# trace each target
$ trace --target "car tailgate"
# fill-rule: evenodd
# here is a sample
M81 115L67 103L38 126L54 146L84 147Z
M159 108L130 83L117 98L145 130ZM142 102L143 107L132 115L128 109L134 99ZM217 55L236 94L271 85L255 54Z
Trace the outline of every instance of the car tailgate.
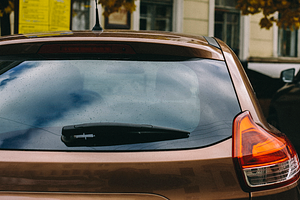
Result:
M79 193L95 193L122 193L153 194L160 195L169 199L249 199L249 194L242 191L236 176L234 166L231 155L232 141L230 138L220 143L205 148L188 150L172 151L136 152L53 152L9 151L0 151L0 191L13 191L17 194L24 191L28 192ZM148 198L154 198L157 196L152 196Z

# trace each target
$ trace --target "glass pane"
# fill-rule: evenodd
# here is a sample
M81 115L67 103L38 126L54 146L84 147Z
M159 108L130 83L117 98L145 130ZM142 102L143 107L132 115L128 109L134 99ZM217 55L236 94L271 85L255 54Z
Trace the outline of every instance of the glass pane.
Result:
M235 0L223 0L224 2L224 4L225 6L234 7L237 5L237 1Z
M141 5L140 8L140 15L147 15L148 14L147 9L148 11L147 6L148 5Z
M225 10L217 9L219 10L215 10L215 29L214 33L215 37L216 37L222 40L228 44L238 56L239 53L239 40L240 36L239 35L239 29L240 27L239 22L240 14L235 12L231 12L230 10Z
M172 1L148 1L142 0L141 3L141 9L140 14L141 14L140 18L143 19L147 18L147 24L145 27L145 22L143 21L139 28L142 30L153 30L168 31L172 31L172 15L173 5Z
M147 30L147 20L145 19L140 19L140 30Z
M90 0L77 0L73 2L72 7L72 30L89 30L90 28Z
M201 59L186 61L136 61L102 60L40 60L16 62L14 67L0 75L0 142L0 149L55 150L99 151L104 150L148 150L194 148L209 145L230 137L232 133L232 119L240 110L225 62L221 61ZM182 139L158 142L108 146L78 147L68 147L61 140L62 127L70 125L99 122L139 124L146 124L184 130L190 132L190 137Z
M163 6L156 6L156 16L159 17L167 17L167 7Z
M217 38L222 39L223 37L223 24L222 23L218 24L220 23L215 23L214 36Z
M279 29L279 38L278 36L279 43L278 41L279 49L279 56L288 56L293 57L297 56L297 31L293 31L289 30Z
M224 13L219 11L215 11L215 20L216 22L220 22L223 23L224 21Z
M232 13L228 13L227 16L227 23L231 23L237 25L238 24L238 20L239 14Z
M219 7L230 7L235 8L237 4L237 1L233 0L215 0L215 5Z
M233 40L232 42L233 34L235 33L232 32L233 28L234 27L230 24L227 24L226 33L226 39L225 39L227 44L232 48Z
M215 5L217 5L222 6L223 4L223 0L215 0Z
M156 20L155 23L155 29L153 30L166 31L167 30L167 26L165 25L167 25L166 20Z
M147 5L141 5L140 14L140 30L151 30L151 22L153 10L154 9L153 6L149 5L145 4Z

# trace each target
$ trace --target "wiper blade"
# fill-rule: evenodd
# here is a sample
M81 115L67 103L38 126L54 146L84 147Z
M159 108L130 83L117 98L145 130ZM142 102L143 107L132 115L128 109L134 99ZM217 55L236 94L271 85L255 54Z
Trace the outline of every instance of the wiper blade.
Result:
M190 132L182 130L170 128L149 125L139 124L115 123L86 123L88 124L71 125L62 127L62 133L61 140L64 142L66 146L104 146L126 144L130 144L152 142L168 140L180 139L189 137Z

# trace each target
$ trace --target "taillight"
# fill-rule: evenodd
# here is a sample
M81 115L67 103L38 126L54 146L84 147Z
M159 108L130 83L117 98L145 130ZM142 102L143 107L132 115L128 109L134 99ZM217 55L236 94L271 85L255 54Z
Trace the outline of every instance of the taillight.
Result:
M252 119L250 112L246 111L235 118L233 128L233 157L236 167L238 175L241 179L241 184L243 189L248 192L279 187L293 183L299 179L299 160L296 151L288 139L284 134L277 135L269 132L256 124Z
M43 54L64 54L68 53L85 54L83 53L96 54L135 54L135 52L132 48L132 47L126 44L46 44L42 46L38 52L38 53Z

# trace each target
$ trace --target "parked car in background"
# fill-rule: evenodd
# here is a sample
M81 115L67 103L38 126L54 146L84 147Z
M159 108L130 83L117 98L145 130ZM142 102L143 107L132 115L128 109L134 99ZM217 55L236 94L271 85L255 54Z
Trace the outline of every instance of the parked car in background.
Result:
M300 139L299 135L300 125L300 119L299 115L300 111L300 72L295 74L296 69L292 68L281 72L281 80L286 83L283 87L278 90L272 99L270 106L269 113L268 121L280 130L287 135L292 142L298 152L300 152Z
M42 34L16 35L0 38L0 199L117 199L171 199L299 199L298 183L299 179L299 162L298 155L287 137L276 129L268 124L261 111L255 95L241 64L236 56L224 42L214 38L161 32L110 31L59 32Z

